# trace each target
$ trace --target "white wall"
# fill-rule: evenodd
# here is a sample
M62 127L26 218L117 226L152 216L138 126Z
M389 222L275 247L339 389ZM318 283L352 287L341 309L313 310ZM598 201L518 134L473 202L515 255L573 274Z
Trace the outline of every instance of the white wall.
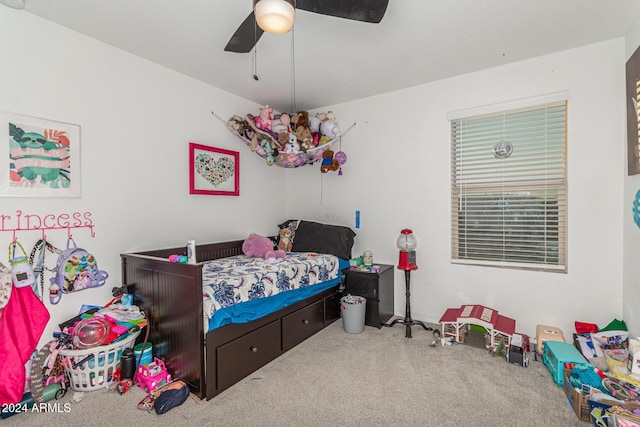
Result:
M419 240L417 252L419 269L412 273L412 313L414 318L437 322L446 309L468 303L485 305L516 319L517 331L534 336L537 323L560 327L570 341L575 320L594 322L603 326L622 315L622 212L630 206L623 204L624 147L624 38L602 43L457 77L396 92L326 108L335 112L342 128L358 123L343 139L342 147L349 157L343 169L344 175L330 174L322 175L315 169L289 171L288 192L296 196L288 198L288 217L309 218L354 226L355 210L361 210L362 226L358 231L354 256L366 249L372 249L375 263L397 263L396 238L402 228L412 228ZM521 271L487 267L452 265L450 261L450 124L447 120L447 112L543 95L561 91L569 91L568 122L568 274ZM400 316L404 313L404 275L396 269L395 310Z
M603 324L622 316L623 234L629 234L630 187L638 187L638 181L625 180L624 91L625 40L620 39L424 85L355 102L327 107L335 112L343 129L358 123L343 139L342 148L350 158L343 168L344 175L320 174L318 165L292 170L264 167L264 161L250 152L209 114L212 109L223 117L256 109L256 105L27 14L0 7L0 55L3 59L0 84L0 110L79 124L82 128L82 198L73 199L0 198L0 214L13 215L17 210L38 214L92 211L97 237L93 238L84 229L73 232L78 244L91 250L111 277L106 287L65 296L58 306L49 306L52 319L43 339L48 339L56 324L74 315L81 304L99 304L108 301L111 287L120 285L120 252L179 245L194 237L201 242L240 238L252 231L268 234L286 216L354 226L355 209L363 213L353 254L372 249L376 263L396 263L395 239L402 228L411 227L421 242L418 248L419 269L412 274L412 312L415 319L437 321L446 308L468 303L484 304L516 319L518 331L534 335L537 323L560 326L569 336L575 319ZM569 272L565 274L517 271L450 264L450 156L448 112L456 110L536 96L558 91L569 91ZM187 145L189 141L237 150L241 159L241 197L190 196L188 192ZM638 242L625 240L625 294L638 288L630 280L633 253L637 254ZM396 271L396 314L404 313L404 278ZM17 235L28 251L41 235L36 231ZM47 238L57 246L65 245L66 231L51 231ZM0 248L11 243L12 233L0 232ZM633 317L633 309L625 307L624 318Z
M81 125L82 196L78 198L0 198L0 214L15 216L17 210L34 215L91 212L95 227L95 238L85 229L71 230L76 243L96 255L99 267L109 272L110 278L104 287L63 296L61 303L52 307L46 300L52 319L41 341L50 340L57 324L75 315L82 304L103 304L109 301L112 287L121 285L120 252L185 245L188 239L195 239L200 243L242 238L253 231L266 234L277 232L275 225L284 218L286 172L282 169L265 167L262 159L254 155L211 114L212 109L226 119L235 113L257 110L256 105L225 92L113 48L26 13L0 6L0 55L2 62L0 73L0 111L23 114ZM190 141L239 151L241 175L240 197L188 195L188 145ZM29 253L41 232L18 232L17 238ZM67 231L47 232L48 240L59 248L66 245ZM0 232L0 245L6 258L6 249L13 237L11 232ZM48 267L55 265L55 258L47 253Z
M625 153L625 171L622 219L624 227L623 248L624 255L623 284L623 315L629 329L638 334L640 330L640 310L638 310L638 303L640 299L640 230L633 220L632 204L636 193L640 188L640 175L626 176L626 150ZM626 37L626 45L625 60L626 62L640 45L640 22L638 22ZM624 109L629 101L625 99ZM627 142L625 130L624 141ZM626 131L626 121L623 125Z

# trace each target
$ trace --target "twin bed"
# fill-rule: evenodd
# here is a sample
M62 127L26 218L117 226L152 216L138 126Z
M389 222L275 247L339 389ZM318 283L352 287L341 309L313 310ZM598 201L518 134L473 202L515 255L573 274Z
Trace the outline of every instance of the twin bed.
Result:
M162 358L173 376L186 382L197 397L210 399L330 324L340 317L339 290L343 269L347 268L355 234L350 228L305 221L289 221L279 227L287 226L294 230L293 250L274 264L259 258L246 257L242 250L243 240L200 245L196 247L197 264L174 263L169 261L169 255L185 253L185 247L143 251L121 255L123 281L139 306L146 312L150 322L149 340L153 345L154 356Z

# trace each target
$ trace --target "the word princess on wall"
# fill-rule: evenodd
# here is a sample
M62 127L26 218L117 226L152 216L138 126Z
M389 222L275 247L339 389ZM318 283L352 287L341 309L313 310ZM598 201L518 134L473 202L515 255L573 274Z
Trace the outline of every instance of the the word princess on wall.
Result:
M78 125L13 114L0 113L0 196L70 197L80 196L80 129Z
M92 212L81 212L77 211L70 213L52 214L26 214L21 210L16 210L15 214L11 214L0 211L0 231L17 231L36 230L59 229L84 227L93 228Z

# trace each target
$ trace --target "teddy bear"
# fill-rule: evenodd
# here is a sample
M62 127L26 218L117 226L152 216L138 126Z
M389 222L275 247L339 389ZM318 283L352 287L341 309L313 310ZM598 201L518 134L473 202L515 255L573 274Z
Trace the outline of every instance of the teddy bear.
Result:
M279 131L277 140L280 148L284 146L288 143L290 138L289 136L289 132L280 132Z
M322 155L322 161L320 169L322 173L326 173L329 171L334 171L338 170L340 166L337 160L333 158L334 154L333 150L325 150Z
M317 113L315 117L319 119L320 122L322 122L326 120L335 120L335 114L332 112L334 111L329 111L326 113L321 112Z
M295 135L300 145L301 149L306 152L308 149L313 148L313 139L311 130L309 128L299 127L295 130Z
M289 133L289 138L287 142L284 147L285 152L288 154L296 154L300 152L300 146L296 137L294 133Z
M321 123L327 120L335 121L336 117L332 110L326 113L320 112L314 116L309 118L310 123L310 127L312 130L312 132L318 132Z
M241 117L237 115L233 115L227 122L228 127L234 132L238 134L242 134L244 131L244 121Z
M299 111L292 117L291 118L291 122L295 124L296 129L299 127L303 127L308 128L309 126L309 113L306 111Z
M291 252L292 248L292 233L291 229L285 227L279 230L279 236L278 249L287 252Z

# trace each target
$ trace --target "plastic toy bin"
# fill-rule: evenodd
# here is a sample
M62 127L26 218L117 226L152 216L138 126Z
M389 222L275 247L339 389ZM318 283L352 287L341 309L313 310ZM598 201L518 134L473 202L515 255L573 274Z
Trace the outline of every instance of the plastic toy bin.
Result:
M544 341L543 361L551 374L556 384L560 386L564 386L564 369L569 369L578 364L588 364L588 362L576 348L571 344L565 342L553 341L548 341Z
M84 349L72 350L60 350L59 354L66 372L69 377L70 387L75 391L91 391L108 387L112 382L117 371L122 353L125 348L131 348L141 331L137 331L121 341L116 342L108 345Z

